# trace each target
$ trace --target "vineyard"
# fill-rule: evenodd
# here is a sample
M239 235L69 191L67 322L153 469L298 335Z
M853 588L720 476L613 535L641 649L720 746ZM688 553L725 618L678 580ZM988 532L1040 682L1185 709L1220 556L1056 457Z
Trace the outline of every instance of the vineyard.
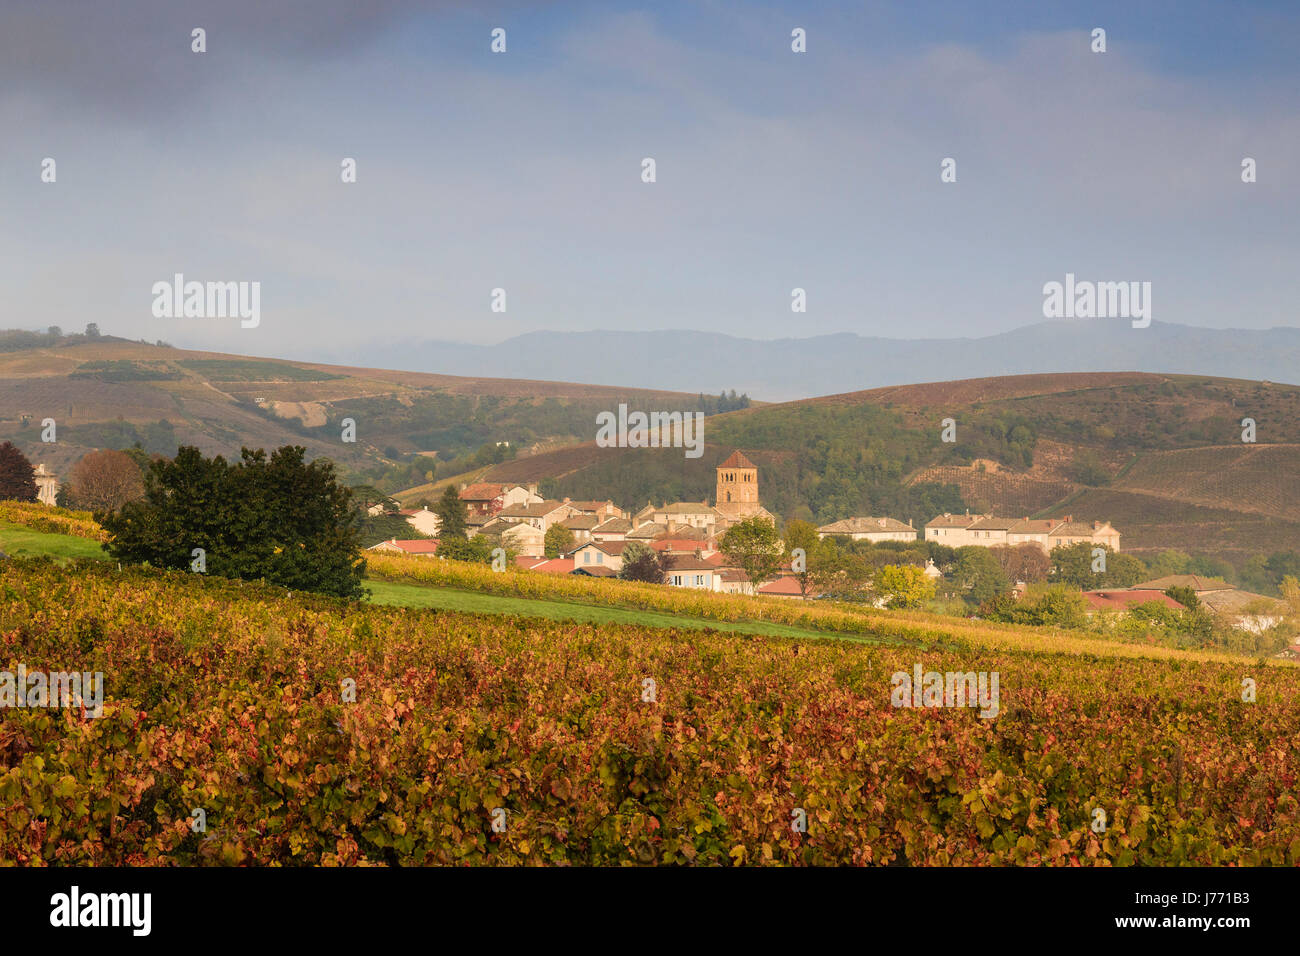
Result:
M762 621L886 642L902 642L922 646L995 648L1090 655L1144 657L1171 660L1231 662L1238 659L1226 652L1181 650L1153 644L1118 643L1090 633L1045 627L1028 628L986 621L978 622L920 611L876 610L853 604L748 596L570 575L553 575L510 568L497 573L485 565L454 561L434 561L419 557L375 553L367 558L367 574L374 579L529 598L656 611L698 618L703 625L710 621Z
M66 571L46 562L8 562L0 567L0 666L9 670L102 672L107 686L101 718L70 709L12 708L0 726L0 859L23 865L797 864L1300 864L1300 672L1293 668L1012 651L971 646L942 650L830 640L797 640L379 608L186 574L118 570L100 561ZM891 674L924 670L999 673L999 713L983 720L974 709L891 707ZM1243 702L1242 679L1257 682L1257 700Z

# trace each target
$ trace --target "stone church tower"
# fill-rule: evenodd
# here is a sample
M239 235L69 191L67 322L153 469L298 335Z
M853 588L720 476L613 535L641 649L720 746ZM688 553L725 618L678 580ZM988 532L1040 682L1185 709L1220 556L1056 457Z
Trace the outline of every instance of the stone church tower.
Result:
M717 488L715 508L721 515L730 518L743 518L766 513L759 502L757 467L737 450L717 468Z

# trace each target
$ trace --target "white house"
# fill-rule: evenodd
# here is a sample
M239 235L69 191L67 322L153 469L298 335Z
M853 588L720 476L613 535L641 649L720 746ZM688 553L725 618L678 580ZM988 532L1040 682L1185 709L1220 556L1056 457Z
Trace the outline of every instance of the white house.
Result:
M422 507L418 509L403 509L400 513L413 528L423 534L434 536L438 534L440 522L437 514L426 507Z

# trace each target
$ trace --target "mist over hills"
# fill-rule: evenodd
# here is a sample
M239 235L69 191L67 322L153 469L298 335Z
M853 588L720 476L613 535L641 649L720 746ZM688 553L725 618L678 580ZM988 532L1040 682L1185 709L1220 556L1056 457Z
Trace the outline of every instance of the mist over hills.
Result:
M552 332L538 330L488 346L440 341L377 343L338 353L319 352L319 360L461 375L550 380L692 392L737 389L761 401L783 401L906 383L1036 373L1129 371L1204 375L1300 384L1300 328L1280 327L1265 330L1201 328L1153 321L1148 328L1134 329L1128 319L1052 320L984 338L899 339L842 334L760 341L691 330Z

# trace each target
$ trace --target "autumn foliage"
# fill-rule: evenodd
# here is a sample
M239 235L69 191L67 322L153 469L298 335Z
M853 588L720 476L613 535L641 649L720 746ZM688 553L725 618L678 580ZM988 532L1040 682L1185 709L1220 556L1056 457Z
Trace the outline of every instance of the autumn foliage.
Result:
M0 565L0 668L103 671L108 691L100 720L67 710L11 709L0 724L0 859L24 865L733 864L1300 864L1300 670L1257 665L1258 700L1242 702L1242 665L1073 656L971 648L940 652L837 640L811 641L391 609L189 574L82 565L70 573L42 561ZM986 721L970 708L896 709L890 705L890 674L919 664L928 670L997 671L1001 676L1001 714ZM205 833L189 825L195 808L206 811ZM1109 821L1104 834L1091 829L1098 807ZM807 832L792 829L796 809L806 813ZM355 703L341 692L355 680Z

